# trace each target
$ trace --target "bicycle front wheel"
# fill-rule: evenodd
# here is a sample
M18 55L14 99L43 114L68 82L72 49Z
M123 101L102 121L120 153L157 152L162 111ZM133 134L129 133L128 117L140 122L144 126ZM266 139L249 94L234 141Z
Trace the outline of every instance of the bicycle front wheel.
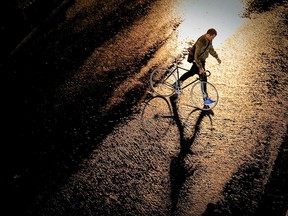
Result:
M157 68L151 73L150 78L150 85L153 91L157 94L164 97L171 96L174 92L173 84L176 82L176 76L173 74L174 70L171 70L173 71L163 68Z
M215 86L212 84L208 82L204 81L197 81L191 88L191 99L194 106L202 110L210 110L214 108L218 103L219 97L218 92ZM205 105L204 102L204 97L206 96L210 96L208 97L215 102L210 105ZM204 94L208 93L207 94L207 95Z

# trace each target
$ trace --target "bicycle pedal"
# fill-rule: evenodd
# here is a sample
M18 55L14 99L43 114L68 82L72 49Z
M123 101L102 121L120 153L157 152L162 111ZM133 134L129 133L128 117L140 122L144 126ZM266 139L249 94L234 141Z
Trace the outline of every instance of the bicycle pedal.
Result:
M183 93L179 90L175 90L175 92L179 95Z

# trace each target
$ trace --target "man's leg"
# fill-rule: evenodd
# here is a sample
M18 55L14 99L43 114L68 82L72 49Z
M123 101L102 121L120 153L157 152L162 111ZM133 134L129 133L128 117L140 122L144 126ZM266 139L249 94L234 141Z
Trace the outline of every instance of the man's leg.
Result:
M203 82L201 82L201 92L202 90L204 100L208 98L207 87L206 83L207 81L207 76L203 75L200 75L199 73L199 77L201 81L205 81Z
M208 93L207 90L207 85L206 83L208 80L206 75L200 75L199 68L198 71L199 78L201 81L205 81L203 82L201 82L201 89L203 96L204 101L207 101L205 100L209 99ZM200 62L202 63L204 70L205 68L205 61Z
M182 82L189 78L189 77L193 76L198 73L199 73L199 69L195 63L193 61L193 64L190 70L182 75L179 79L180 82Z
M206 83L201 83L201 90L203 95L204 101L207 97L208 98L207 88ZM197 70L195 70L198 75L200 80L203 81L207 82L207 76L203 75L200 75L199 69L196 65L195 63L195 65L197 68ZM201 61L202 64L204 69L205 69L205 61Z
M201 89L203 96L205 106L206 105L210 105L216 102L212 100L209 97L207 90L207 84L205 83L208 81L207 76L203 75L200 75L200 73L199 73L199 77L201 81L206 81L204 82L202 82L201 85ZM203 67L205 68L205 62L202 62Z
M182 85L180 84L182 83L187 79L192 76L193 76L199 72L199 69L195 63L193 62L191 69L185 73L179 78L178 82L178 86ZM177 88L176 81L173 85L174 89L176 89Z

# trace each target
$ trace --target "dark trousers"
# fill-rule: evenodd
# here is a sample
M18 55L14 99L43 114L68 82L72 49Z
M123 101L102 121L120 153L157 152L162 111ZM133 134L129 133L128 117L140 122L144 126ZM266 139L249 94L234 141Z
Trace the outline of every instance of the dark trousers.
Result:
M199 69L195 62L193 62L191 69L187 72L182 75L179 80L182 82L189 78L190 77L196 75L194 74L198 74L200 79L203 81L207 81L207 77L205 76L200 76L199 71ZM202 61L203 68L205 68L205 61Z
M198 74L201 81L206 81L207 83L207 76L201 75L200 75L199 71L199 67L197 66L195 62L193 62L191 69L187 72L182 75L179 79L179 81L183 82L184 81L190 77L195 76L193 75ZM208 97L207 88L206 83L202 83L201 85L201 89L203 94L204 99ZM204 69L205 69L205 61L201 61L202 64Z

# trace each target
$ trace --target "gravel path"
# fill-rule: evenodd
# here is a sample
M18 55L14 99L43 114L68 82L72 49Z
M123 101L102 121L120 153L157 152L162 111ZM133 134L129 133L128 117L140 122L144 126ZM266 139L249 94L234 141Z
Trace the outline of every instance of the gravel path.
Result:
M23 210L29 215L84 215L210 215L261 215L264 211L276 216L284 215L287 210L287 174L284 170L287 159L287 110L288 106L287 89L288 80L287 71L287 0L265 12L250 14L250 18L230 37L217 46L217 50L223 61L221 65L217 65L215 59L209 58L206 67L213 73L209 79L218 89L220 97L219 103L212 112L188 111L184 105L189 99L189 94L184 92L172 111L180 116L175 123L169 125L159 124L158 128L143 126L141 122L143 108L148 98L154 95L147 86L149 75L153 69L159 66L167 67L171 65L171 56L183 54L188 42L178 37L182 21L174 8L175 0L152 1L146 0L139 1L119 0L111 2L94 0L78 0L68 10L52 19L41 28L11 58L6 81L2 86L6 93L4 97L7 122L5 128L9 142L7 153L11 167L9 173L12 197L10 201L20 207L11 210L19 211L23 216ZM158 107L167 110L167 102L156 96L152 101ZM186 68L190 67L185 58L181 65ZM271 198L273 190L282 192ZM284 179L281 184L274 183L276 179Z
M213 113L196 111L182 123L183 129L174 123L165 135L160 136L155 129L154 134L146 134L140 123L143 101L134 106L134 114L120 123L102 142L81 165L78 171L68 179L58 192L48 197L39 197L32 211L41 203L40 215L196 215L255 215L271 173L280 148L287 133L287 110L288 106L287 89L288 78L287 73L287 2L268 12L254 15L231 37L224 41L218 49L223 62L219 67L211 57L205 66L213 72L209 80L215 84L219 92L220 100ZM154 64L152 59L147 66L142 68L141 72L122 83L103 109L107 111L119 103L125 94L133 88L141 85L141 79L148 75L149 69ZM130 28L130 30L104 46L116 46L120 49L136 37L131 35L150 23L146 21ZM104 56L112 56L100 47L91 55L91 60ZM83 67L85 71L103 71L107 65L98 64L92 68ZM75 87L75 80L82 80L74 77L63 89L71 92L70 86ZM181 110L181 102L189 99L187 94L182 96L177 108ZM154 55L158 62L162 55L162 47ZM189 65L184 59L183 66L189 69ZM157 98L160 107L164 99ZM285 212L285 205L279 207ZM122 63L112 58L120 65ZM94 65L88 61L87 65ZM102 70L96 69L102 66Z

